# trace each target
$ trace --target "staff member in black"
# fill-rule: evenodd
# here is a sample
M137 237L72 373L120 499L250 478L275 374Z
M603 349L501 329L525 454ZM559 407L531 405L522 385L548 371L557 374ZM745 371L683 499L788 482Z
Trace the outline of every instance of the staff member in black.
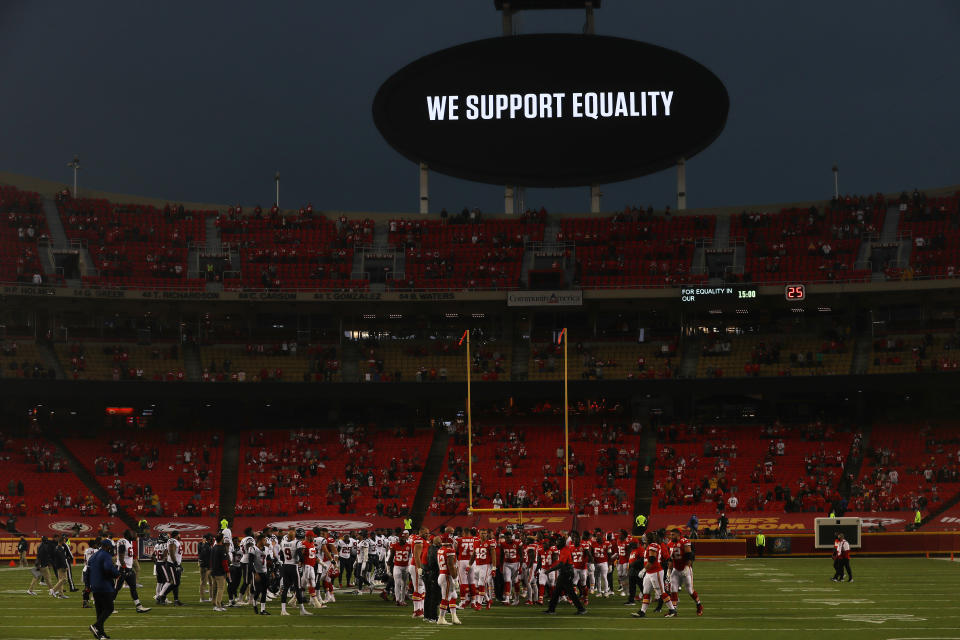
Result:
M548 609L543 613L550 614L556 614L555 610L561 594L566 595L577 609L576 615L584 615L587 611L579 599L573 584L574 572L572 562L573 541L562 548L559 553L558 562L545 570L547 573L558 570L557 583L549 602Z
M70 592L77 592L79 589L75 586L72 569L74 561L74 557L70 548L69 539L65 534L61 538L61 542L58 548L65 559L67 564L67 570L66 575Z
M21 535L17 547L17 552L19 556L19 567L23 568L27 567L27 561L26 556L29 546L24 536Z
M211 602L211 597L212 583L210 573L210 555L213 545L213 535L208 532L198 544L198 564L200 576L200 581L199 590L201 603L207 602ZM206 587L206 598L204 598L204 593Z
M114 547L113 542L108 538L102 541L100 550L91 559L88 565L89 578L97 615L97 621L88 627L96 640L108 638L104 629L105 620L113 613L115 596L114 581L119 574L114 565L112 556Z
M434 536L430 542L427 553L427 561L424 566L423 579L426 589L424 605L424 620L428 622L437 622L439 614L439 606L441 598L441 590L438 582L439 572L439 567L437 557L437 553L440 547L440 536Z

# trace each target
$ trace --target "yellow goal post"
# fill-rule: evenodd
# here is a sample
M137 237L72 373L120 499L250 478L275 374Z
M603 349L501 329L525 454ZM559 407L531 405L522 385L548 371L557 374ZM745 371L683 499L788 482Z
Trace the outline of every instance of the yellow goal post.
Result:
M469 329L465 330L460 340L459 345L466 344L466 378L467 392L466 411L468 438L468 513L520 513L520 519L522 523L522 513L570 511L569 447L569 409L568 388L567 329L564 327L557 338L557 343L563 345L563 405L564 427L564 506L558 507L477 508L473 506L472 457L472 418L471 373L472 365L470 335Z

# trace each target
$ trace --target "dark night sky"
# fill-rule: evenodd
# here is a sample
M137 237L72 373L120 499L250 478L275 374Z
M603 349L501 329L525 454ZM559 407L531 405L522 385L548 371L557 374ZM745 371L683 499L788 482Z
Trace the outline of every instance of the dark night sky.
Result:
M275 168L282 170L282 205L289 207L311 200L318 209L416 211L417 168L390 148L374 127L369 106L378 87L391 73L421 55L466 41L500 35L501 22L491 0L415 0L275 2L228 1L100 2L6 0L0 6L0 74L2 78L0 170L65 181L71 176L65 164L78 152L82 160L81 186L181 200L269 204ZM689 207L827 198L832 190L831 164L840 163L841 191L859 192L957 184L960 98L960 4L951 0L905 2L862 0L793 2L692 0L688 2L606 1L596 15L597 33L632 38L675 49L706 65L726 83L732 100L728 127L714 145L688 163ZM431 175L432 209L478 206L487 211L502 211L502 188ZM674 202L674 173L670 171L604 187L604 209L618 208L627 203L663 205ZM521 13L520 33L582 30L582 12ZM589 206L586 188L570 190L529 190L526 203L558 211L583 211Z

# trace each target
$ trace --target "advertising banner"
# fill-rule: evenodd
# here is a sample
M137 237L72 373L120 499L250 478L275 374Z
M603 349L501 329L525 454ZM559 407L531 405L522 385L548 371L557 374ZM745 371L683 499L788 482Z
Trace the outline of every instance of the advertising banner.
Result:
M508 291L507 296L507 307L555 306L583 306L583 290L572 290L570 291Z
M0 560L10 561L18 558L17 548L19 541L19 537L0 537ZM78 563L82 563L83 559L83 554L93 541L93 538L71 538L69 541L71 551L75 559ZM26 539L29 546L27 552L27 558L32 561L36 556L36 552L41 540L39 537L27 537Z
M773 532L788 533L814 533L814 519L826 515L821 513L783 513L759 511L727 512L728 521L728 530L731 534L746 535L754 535L759 531L769 534ZM882 513L858 512L846 512L844 517L860 517L864 531L904 531L906 526L912 519L912 515L905 512L886 512ZM650 517L650 526L655 529L676 527L685 529L690 515L695 512L692 508L689 513L659 513L654 510ZM700 532L717 528L718 520L715 514L708 516L698 515ZM960 529L960 511L958 511L954 528Z

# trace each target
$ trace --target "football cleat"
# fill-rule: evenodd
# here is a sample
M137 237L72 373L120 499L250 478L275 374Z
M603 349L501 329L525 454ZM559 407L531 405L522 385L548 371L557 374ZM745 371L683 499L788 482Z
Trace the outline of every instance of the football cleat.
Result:
M645 618L646 616L646 612L642 611L639 611L632 613L631 616L637 618Z
M702 617L703 613L703 606L701 603L697 603L697 615Z
M136 608L136 612L139 613L145 613L149 612L152 608L146 608L139 604Z
M583 615L587 614L587 609L583 608L576 611L575 615Z
M678 617L678 612L674 609L669 611L664 615L665 618L669 618Z

